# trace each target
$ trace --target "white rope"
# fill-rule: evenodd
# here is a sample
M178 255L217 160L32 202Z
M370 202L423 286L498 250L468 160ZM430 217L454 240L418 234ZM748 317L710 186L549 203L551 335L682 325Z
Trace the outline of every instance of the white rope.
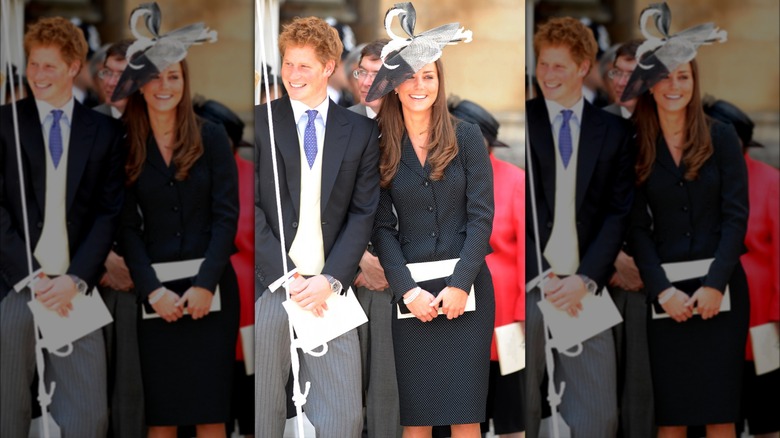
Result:
M14 133L14 141L20 190L26 258L29 277L33 273L32 255L30 244L30 235L28 221L28 216L22 159L22 154L20 142L16 94L14 89L11 85L10 89L12 103L11 107ZM43 356L43 347L40 336L39 327L33 316L35 339L36 368L38 373L38 401L40 406L44 437L49 438L48 407L51 403L56 385L55 382L51 382L50 391L45 390L45 362ZM10 11L10 5L9 0L2 0L2 17L4 33L2 40L5 40L7 52L11 54L10 37L10 25L8 18ZM6 63L9 80L12 76L11 62ZM31 300L36 300L32 285L29 285ZM14 290L8 293L16 293Z
M266 80L262 81L267 97L265 106L267 114L269 133L269 144L273 170L277 211L277 218L279 226L280 250L282 261L283 272L287 274L288 270L286 251L286 241L282 211L277 157L275 143L275 136L269 86L270 79L266 67L268 63L265 47L266 41L265 29L261 28L259 32L260 48L260 66L259 70L261 77L265 76ZM290 347L291 363L293 378L293 394L292 399L296 409L296 437L302 438L305 436L303 418L302 407L306 402L311 385L308 381L304 383L304 390L301 392L299 377L300 365L292 322L288 320L288 329L291 342ZM257 19L261 26L265 24L266 0L257 0L256 7ZM286 299L290 300L289 281L284 281ZM277 47L276 41L277 33L272 32L271 38L273 42L273 48ZM275 30L273 23L275 22L274 17L268 17L272 24L270 29ZM271 13L279 10L272 8L277 5L271 0Z

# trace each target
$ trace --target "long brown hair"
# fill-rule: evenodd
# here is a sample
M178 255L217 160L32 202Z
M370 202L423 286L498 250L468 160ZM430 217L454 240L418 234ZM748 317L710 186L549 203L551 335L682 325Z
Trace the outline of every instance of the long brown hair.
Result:
M445 87L443 64L440 59L435 62L437 68L439 81L437 97L433 104L429 129L427 160L431 167L430 179L439 181L443 176L445 167L454 159L458 152L458 148L453 121L448 111ZM402 143L405 128L401 103L396 93L392 92L384 96L377 118L381 134L380 143L380 187L387 188L397 172L400 162Z
M691 181L697 179L699 170L707 159L713 154L713 147L709 129L709 121L703 110L700 91L697 61L693 60L690 63L694 85L691 99L686 108L685 132L682 161L686 167L685 179ZM658 138L661 132L657 106L653 97L648 91L639 96L633 117L637 131L638 155L635 167L637 178L637 185L643 184L650 175L657 153L656 149Z
M175 134L173 142L173 154L172 161L176 168L175 179L179 181L185 180L191 167L204 151L200 129L201 123L194 111L190 91L190 83L187 63L182 59L181 64L184 86L181 100L177 106ZM139 90L129 96L127 105L123 117L127 131L128 158L125 165L127 186L133 184L141 173L147 154L146 146L151 130L147 105Z

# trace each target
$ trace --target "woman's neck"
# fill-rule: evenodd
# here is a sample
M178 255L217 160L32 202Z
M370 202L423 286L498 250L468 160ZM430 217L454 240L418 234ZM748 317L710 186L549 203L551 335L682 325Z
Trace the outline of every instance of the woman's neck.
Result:
M432 111L418 112L409 112L404 110L403 114L405 127L410 138L414 139L422 136L427 138L428 134L428 130L430 125Z
M684 140L684 131L686 119L686 115L685 110L671 113L658 110L658 115L660 128L669 146L680 148L683 146Z
M156 112L149 110L149 116L150 126L159 146L169 148L173 146L173 136L176 124L176 111L162 112L164 113Z

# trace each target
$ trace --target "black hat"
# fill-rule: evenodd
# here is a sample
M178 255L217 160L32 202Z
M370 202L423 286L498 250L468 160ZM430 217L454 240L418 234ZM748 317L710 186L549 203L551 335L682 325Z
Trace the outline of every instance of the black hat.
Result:
M744 112L734 105L729 102L722 100L705 99L703 105L704 111L707 115L719 121L733 125L740 139L745 147L764 147L759 143L752 140L755 123Z
M489 112L479 105L469 100L462 100L458 102L449 104L450 113L457 118L464 121L478 125L483 135L488 142L489 146L494 147L509 147L509 145L498 140L497 135L500 124Z

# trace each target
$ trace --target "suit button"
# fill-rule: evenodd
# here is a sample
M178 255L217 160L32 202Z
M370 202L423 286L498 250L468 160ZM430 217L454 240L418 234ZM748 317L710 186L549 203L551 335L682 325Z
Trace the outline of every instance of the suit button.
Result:
M691 233L689 232L687 232L683 235L688 238L691 237Z
M181 232L176 232L175 235L177 237L181 237Z
M172 211L177 212L179 211L179 207L177 206L173 206L172 209Z
M434 237L434 239L437 235L438 234L434 231L430 232L430 237Z
M72 222L68 220L66 223L67 226L69 226L73 223Z
M174 186L174 181L169 181L169 186L172 186L170 187Z
M688 210L688 206L683 206L682 209L683 212L687 212Z
M430 183L428 180L425 180L423 183L424 186L427 187L431 184Z
M434 207L430 205L428 207L427 205L427 209L429 212L433 212L434 211Z
M323 225L328 225L328 222L327 221L323 221L322 220L321 225L325 226Z
M546 227L551 229L553 227L553 223L552 221L548 221L546 224Z
M683 181L679 181L678 184L681 188L682 187L684 186L684 182Z
M40 221L36 224L37 228L41 228L43 227L43 223L44 222Z
M298 222L292 222L292 226L293 228L297 228L298 226Z

